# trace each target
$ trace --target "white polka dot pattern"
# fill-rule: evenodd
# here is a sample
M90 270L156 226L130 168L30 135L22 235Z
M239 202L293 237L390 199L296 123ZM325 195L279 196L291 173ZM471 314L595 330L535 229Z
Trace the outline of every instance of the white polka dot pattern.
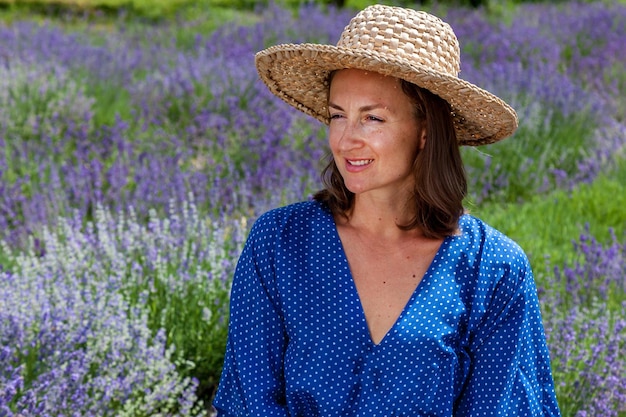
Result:
M394 326L379 344L374 344L369 335L362 308L332 216L322 205L311 201L273 210L263 215L254 225L238 264L233 284L229 336L222 377L214 404L220 416L297 416L308 417L357 416L362 417L477 416L559 416L533 276L525 254L513 241L474 217L465 214L460 221L461 234L447 238Z

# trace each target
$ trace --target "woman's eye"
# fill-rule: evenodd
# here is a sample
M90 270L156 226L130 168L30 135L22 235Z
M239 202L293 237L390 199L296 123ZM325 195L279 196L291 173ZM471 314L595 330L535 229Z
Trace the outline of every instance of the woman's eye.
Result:
M334 120L339 119L343 117L341 114L331 114L330 117L331 120Z
M383 120L382 118L372 115L370 115L366 117L368 120L373 121L382 122Z

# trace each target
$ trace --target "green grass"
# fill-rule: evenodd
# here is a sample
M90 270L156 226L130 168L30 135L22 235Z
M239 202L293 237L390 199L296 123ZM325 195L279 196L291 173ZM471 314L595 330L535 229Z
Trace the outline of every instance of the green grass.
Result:
M198 0L0 0L0 7L15 12L29 11L38 13L53 14L66 13L68 10L73 12L84 13L100 12L117 14L117 10L125 9L136 15L151 18L160 18L166 16L171 15L181 8L189 5L198 3Z
M558 190L546 195L536 196L521 204L491 202L478 207L470 207L472 213L480 217L518 242L529 255L536 271L542 270L546 260L555 266L561 266L566 262L570 263L576 260L572 242L577 240L588 224L590 234L602 242L610 242L610 229L614 230L618 239L623 241L626 231L626 194L625 190L626 178L626 159L621 159L615 169L598 177L592 184L584 184L571 191Z
M588 148L592 146L590 142L597 123L589 112L582 112L574 116L565 116L554 110L544 109L532 119L534 120L520 126L514 136L504 141L480 148L462 148L463 159L468 167L474 168L469 175L481 175L480 183L497 183L500 177L506 178L507 186L490 195L489 200L516 204L533 199L538 190L555 184L556 179L550 174L553 169L557 169L570 175L576 172L577 164Z

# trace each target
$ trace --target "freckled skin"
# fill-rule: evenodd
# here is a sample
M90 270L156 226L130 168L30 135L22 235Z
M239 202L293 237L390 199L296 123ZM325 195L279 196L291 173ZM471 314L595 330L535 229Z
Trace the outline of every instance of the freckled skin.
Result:
M336 72L330 86L329 105L331 119L329 131L329 142L335 161L348 189L356 194L373 193L382 197L406 192L413 187L412 165L419 148L422 147L425 133L414 115L413 105L408 97L402 91L398 79L360 70L348 69Z

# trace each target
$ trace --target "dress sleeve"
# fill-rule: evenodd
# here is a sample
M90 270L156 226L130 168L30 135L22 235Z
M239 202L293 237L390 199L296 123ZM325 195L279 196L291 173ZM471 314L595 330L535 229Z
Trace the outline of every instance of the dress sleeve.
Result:
M555 394L549 358L534 279L527 258L520 250L513 262L488 262L487 267L481 267L481 281L488 282L484 277L490 275L492 284L484 293L484 314L472 333L469 350L470 362L469 376L455 405L455 417L503 416L512 417L555 417L560 416Z
M233 281L230 303L230 317L228 338L223 371L214 403L218 416L247 417L260 416L275 417L288 415L284 396L283 358L287 339L282 318L279 299L275 284L274 263L275 243L272 234L274 227L266 221L258 220L253 227L237 265Z

